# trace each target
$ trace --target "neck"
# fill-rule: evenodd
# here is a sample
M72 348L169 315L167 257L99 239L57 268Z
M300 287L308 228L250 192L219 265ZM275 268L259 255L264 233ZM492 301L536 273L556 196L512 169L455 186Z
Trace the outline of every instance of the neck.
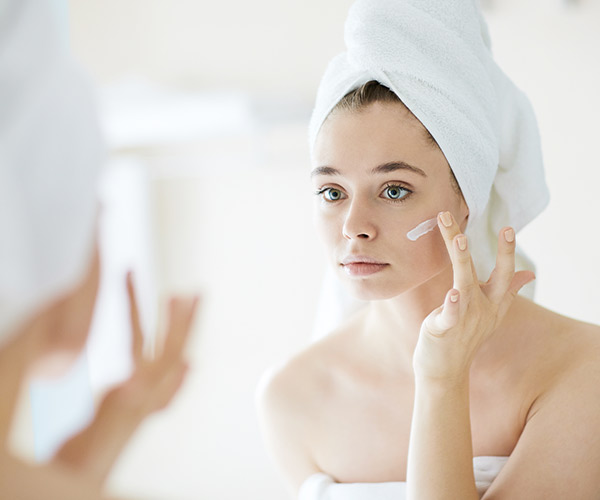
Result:
M419 336L422 323L427 315L443 304L446 293L453 287L453 275L451 266L420 286L390 299L370 302L367 308L362 334L368 349L373 349L374 358L380 368L392 373L413 376L412 358ZM523 332L523 326L531 322L526 320L533 314L530 301L518 296L494 334L480 348L471 366L471 376L475 373L484 377L488 374L495 374L506 365L506 359L512 355L513 343L505 341L511 332Z
M421 325L426 316L443 303L446 293L452 288L453 282L452 266L448 266L441 272L423 284L398 296L384 300L372 301L368 306L364 332L370 343L378 349L383 363L390 359L389 367L401 367L403 371L408 370L412 373L412 357L419 335Z

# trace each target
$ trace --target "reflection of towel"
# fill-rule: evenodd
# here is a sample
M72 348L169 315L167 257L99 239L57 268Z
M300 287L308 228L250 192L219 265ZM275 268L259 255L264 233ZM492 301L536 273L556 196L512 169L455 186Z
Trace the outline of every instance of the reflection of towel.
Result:
M331 110L345 94L370 80L376 80L393 90L434 137L445 155L463 191L470 213L467 232L472 242L470 246L480 279L485 281L493 268L498 231L505 225L511 225L518 231L534 218L548 203L548 193L545 183L536 121L528 100L503 73L492 58L487 28L475 0L358 0L350 10L345 29L346 51L332 60L321 82L309 130L311 149L322 124Z
M48 2L33 0L6 0L0 6L0 323L0 341L28 315L74 285L81 278L90 258L97 204L95 193L97 176L104 157L104 151L87 82L70 60L62 45L62 39L52 22L54 18Z
M401 500L406 498L406 482L370 483L336 483L328 474L318 473L307 478L302 485L299 492L298 500ZM476 485L480 498L485 493L508 459L508 457L486 456L473 458Z

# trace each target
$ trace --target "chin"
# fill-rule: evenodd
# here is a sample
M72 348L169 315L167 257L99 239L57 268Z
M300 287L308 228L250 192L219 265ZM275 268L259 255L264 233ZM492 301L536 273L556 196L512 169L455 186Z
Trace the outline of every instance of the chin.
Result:
M348 276L342 271L339 276L344 286L354 298L365 301L386 300L396 297L431 282L441 273L443 269L437 269L428 273L424 276L412 276L412 279L405 275L399 276L371 276L364 278L353 278Z
M407 286L402 286L402 284L397 282L392 282L388 279L379 279L379 277L357 278L350 278L342 273L341 280L344 286L353 297L359 300L369 301L378 300L386 300L400 295L412 287Z
M365 301L386 300L402 294L406 290L391 290L379 287L367 286L362 286L356 283L351 283L346 286L354 298Z

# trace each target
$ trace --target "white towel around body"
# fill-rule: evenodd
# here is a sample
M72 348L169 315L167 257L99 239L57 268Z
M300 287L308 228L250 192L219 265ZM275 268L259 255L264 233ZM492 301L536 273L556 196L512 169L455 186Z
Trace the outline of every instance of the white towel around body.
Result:
M336 483L329 475L322 473L317 473L308 477L301 486L297 500L402 500L406 498L406 482L364 483ZM485 493L508 459L508 457L496 456L482 456L473 458L475 480L480 499Z

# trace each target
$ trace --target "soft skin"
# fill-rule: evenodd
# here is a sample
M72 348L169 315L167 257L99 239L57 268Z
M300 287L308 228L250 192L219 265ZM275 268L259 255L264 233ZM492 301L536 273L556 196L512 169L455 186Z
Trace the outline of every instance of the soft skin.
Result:
M316 196L316 225L329 257L340 277L357 297L363 299L387 299L408 291L448 270L449 259L439 232L435 231L413 242L406 237L407 232L444 209L454 213L464 229L468 210L461 196L451 187L449 166L441 151L427 143L427 139L417 120L401 104L390 105L396 112L386 113L384 104L374 104L361 113L336 112L324 124L318 137L315 149L317 167L313 172L312 178L315 192L328 188L341 192L340 201L328 201L331 191ZM385 270L367 278L349 279L341 263L345 257L352 254L367 255L387 264ZM408 169L400 169L388 172L371 173L371 169L392 162L402 162L423 171L425 175ZM334 168L339 174L329 174L322 167ZM400 197L397 201L390 198L390 193Z
M370 300L367 306L351 317L335 332L309 347L266 376L259 392L259 412L265 439L293 497L309 474L325 472L341 483L408 481L410 498L477 498L472 469L472 456L510 456L506 464L483 498L488 499L591 499L600 497L600 485L596 478L600 463L600 363L600 328L559 315L515 294L533 275L514 272L514 240L511 228L504 228L498 236L498 261L492 277L474 275L465 228L469 210L453 187L447 162L437 146L427 141L422 125L400 104L373 104L358 112L334 112L321 128L315 150L313 179L316 195L316 222L330 261L340 278L357 297ZM348 253L372 257L385 265L373 274L348 273L342 264ZM437 229L412 243L406 236L407 230L440 213ZM424 171L426 177L403 169L373 175L373 167L403 161ZM389 185L403 185L414 192L402 203L391 202ZM441 215L449 217L448 227L442 222Z

